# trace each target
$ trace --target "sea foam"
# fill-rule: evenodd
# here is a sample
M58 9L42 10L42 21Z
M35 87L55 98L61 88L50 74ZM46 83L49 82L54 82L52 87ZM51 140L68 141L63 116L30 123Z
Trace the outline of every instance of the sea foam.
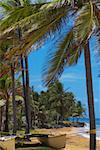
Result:
M89 138L90 136L88 132L89 132L89 124L87 122L86 125L83 127L79 128L78 133L80 135L86 138ZM100 126L97 126L96 136L96 140L100 140Z

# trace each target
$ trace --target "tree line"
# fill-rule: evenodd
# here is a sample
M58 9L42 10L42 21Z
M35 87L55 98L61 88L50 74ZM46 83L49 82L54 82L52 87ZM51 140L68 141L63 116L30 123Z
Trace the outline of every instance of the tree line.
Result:
M81 102L76 100L75 95L71 92L65 91L62 84L58 81L56 81L56 82L48 87L47 91L42 91L39 93L35 91L34 92L34 88L29 88L30 94L30 107L28 111L29 111L29 129L42 128L62 127L64 125L62 121L67 120L71 117L75 117L79 118L84 116L85 114L85 109L84 105L81 104ZM13 111L14 107L13 109L12 97L12 90L11 85L10 78L9 78L5 80L4 79L0 80L0 86L4 81L7 83L2 84L1 88L0 89L0 103L1 101L0 110L0 130L6 132L8 132L12 130L13 126ZM16 114L16 130L25 130L26 124L25 108L23 95L22 94L22 87L21 83L17 80L16 81L16 91L18 91L15 96ZM8 94L8 97L5 96ZM19 89L20 87L20 91ZM9 92L10 90L10 94Z

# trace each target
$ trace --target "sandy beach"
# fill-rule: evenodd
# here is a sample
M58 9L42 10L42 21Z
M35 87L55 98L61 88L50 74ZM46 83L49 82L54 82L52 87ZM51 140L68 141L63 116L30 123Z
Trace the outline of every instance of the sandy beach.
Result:
M77 135L76 133L78 132L78 128L74 128L73 126L72 128L68 127L70 128L66 128L52 129L41 129L37 131L41 133L52 134L57 135L61 134L66 133L66 148L63 150L89 150L89 139L81 136L82 135ZM100 150L100 140L97 140L97 146L96 150Z
M81 136L75 136L77 135L67 138L67 139L66 143L67 142L66 146L66 150L89 150L89 139L87 138L85 138ZM100 141L97 141L97 148L95 149L100 150Z

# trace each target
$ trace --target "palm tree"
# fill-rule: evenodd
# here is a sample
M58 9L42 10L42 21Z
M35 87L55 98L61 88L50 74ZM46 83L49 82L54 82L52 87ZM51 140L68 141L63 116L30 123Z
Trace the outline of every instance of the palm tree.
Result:
M26 74L26 95L27 103L27 107L28 121L28 127L30 130L30 98L29 93L30 95L29 90L29 77L28 64L28 58L26 54L25 58L25 62Z
M24 99L25 105L26 119L26 133L29 133L29 120L28 107L27 99L25 98L27 98L26 95L26 89L25 76L24 67L23 58L21 54L21 60L22 74L22 79L23 87Z
M51 107L53 104L53 108L55 105L55 108L60 115L60 120L63 121L64 120L65 110L65 105L64 96L64 92L63 85L58 81L57 81L52 85L50 85L48 89L51 96L50 97L51 105L50 103Z
M30 116L29 111L29 104L30 106L29 99L29 80L28 65L28 60L27 56L28 55L24 56L21 54L20 59L21 63L22 77L23 88L24 100L25 106L26 120L26 133L28 134L30 131L30 125L29 114ZM21 40L22 36L22 33L20 32L22 32L20 28L18 27L17 31L18 29L18 31L19 45ZM24 66L24 61L25 63L25 69ZM25 74L26 76L26 81L25 78Z
M8 127L8 115L9 101L9 96L10 96L8 92L8 89L6 89L11 87L5 87L8 86L6 85L6 81L8 77L7 73L9 72L9 68L11 70L12 80L13 78L12 83L12 85L13 89L12 87L13 91L12 89L13 101L13 106L14 110L13 108L14 112L13 110L14 114L13 112L14 124L14 133L15 131L16 121L15 117L16 119L16 113L15 98L15 89L14 74L14 70L12 66L12 65L11 63L11 67L5 67L3 63L1 63L1 66L4 67L4 68L0 70L1 73L3 69L5 71L7 69L6 75L4 75L4 79L3 80L1 75L1 82L5 83L2 88L4 88L1 90L3 90L5 94L4 94L6 101L6 114L5 127L5 131L9 132L7 131L9 130ZM1 56L1 60L4 61L3 58L4 53L6 52L9 47L9 45L6 41L5 43L2 43L0 48ZM1 95L2 97L2 92ZM11 86L11 82L10 85ZM5 63L6 65L6 62ZM4 89L5 88L5 91Z
M6 69L7 68L7 72L5 73L9 73L10 72L12 79L12 97L13 101L12 99L13 107L13 122L14 128L13 129L15 134L16 132L16 123L17 125L16 116L16 109L15 94L15 64L13 63L10 64L10 66L8 62L5 61L5 66L6 66L6 63L8 63L8 64L6 68L4 67L5 68L3 68L5 72ZM11 45L10 46L11 43L4 42L3 44L2 42L0 49L2 58L0 59L3 61L4 61L4 56L3 58L4 53L8 50ZM8 98L9 100L9 96L7 93L6 104L6 117L5 126L5 130L8 131L8 109L9 103ZM4 43L5 45L6 46L3 45ZM12 72L9 71L10 69L11 71ZM4 62L3 64L2 67L4 64Z
M36 17L39 21L39 25L38 29L34 28L33 27L33 23L31 26L28 24L30 26L28 27L27 24L23 28L22 24L20 28L20 22L21 23L25 23L26 22L27 20L29 24L30 23L27 19L28 16L30 13L29 14L25 13L27 15L22 17L22 13L18 14L17 13L19 20L22 19L21 22L17 21L19 22L19 24L17 24L17 28L21 29L24 32L25 36L24 34L21 41L21 37L20 36L18 42L16 42L16 45L14 44L15 47L11 49L11 50L7 52L7 58L12 59L13 59L12 57L14 56L14 59L16 55L25 55L25 63L27 68L27 66L27 57L25 53L26 53L26 49L30 49L35 42L38 41L39 44L41 45L41 39L39 42L38 40L46 33L50 25L49 25L49 21L50 22L52 26L52 23L53 19L51 19L45 23L48 25L48 27L44 28L46 27L42 25L44 21L45 21L47 16L46 15L43 21L42 17L43 18L42 16L46 14L44 13L43 9L39 13L39 8L44 4L37 4L37 3L31 6L29 2L30 1L23 1L17 0L19 1L11 0L12 4L14 5L11 5L11 3L1 3L1 5L5 10L7 14L8 18L3 22L4 21L1 21L2 27L5 27L1 29L1 31L5 29L6 27L9 28L9 23L11 21L10 26L12 25L12 21L14 21L13 17L16 15L14 15L16 12L16 8L20 10L21 7L25 7L26 12L28 7L28 9L32 9L31 16L29 16L29 17L35 21L34 25L34 27L36 23L37 25ZM28 107L28 93L29 81L28 72L26 67L26 84L27 84L25 91L27 90L26 95L24 91L24 96L27 102L26 103L25 101L25 106ZM4 41L4 37L9 40L8 36L12 40L11 36L15 38L15 34L14 33L16 29L16 25L14 29L12 26L13 31L12 29L11 32L7 32L7 34L4 33L4 36L1 36L1 39L2 37ZM58 20L60 17L59 18L59 13L57 13L56 18L58 15L57 23L59 24ZM51 10L51 12L47 11L50 15L52 12ZM29 120L27 117L27 124L29 124L28 121ZM23 19L23 17L25 18L26 16L26 21ZM54 26L52 30L52 31L55 30ZM23 83L25 80L23 77L23 79ZM31 30L30 27L31 28L33 29ZM56 7L54 10L55 11ZM42 30L45 29L47 30ZM27 32L24 31L26 30ZM25 39L24 41L22 40ZM24 69L23 67L22 70ZM23 72L22 74L24 75ZM36 10L37 8L37 12ZM40 17L40 21L39 19ZM7 21L9 20L9 22ZM28 28L30 29L26 29ZM20 43L19 41L20 39ZM24 87L24 83L23 84ZM28 109L26 110L28 111ZM28 114L28 112L26 113ZM33 13L35 14L32 14ZM19 37L19 34L18 35ZM22 65L22 62L21 63ZM26 104L27 103L27 106Z
M13 127L14 131L15 134L16 130L16 122L17 124L16 119L16 110L15 95L15 64L13 63L10 64L8 61L4 60L4 55L7 51L12 45L10 44L12 44L10 40L10 42L8 41L3 41L5 42L1 42L0 48L1 56L0 54L1 58L1 61L4 63L1 63L2 67L5 67L3 68L4 72L1 76L1 80L3 75L7 77L7 75L9 72L12 77L12 94L13 102L12 100L13 106L13 117L14 129ZM8 98L9 100L9 95L6 90L7 96L6 101L6 117L5 126L5 130L8 131L8 109L9 103ZM2 70L1 72L2 68L0 71L1 74ZM5 89L7 90L9 89Z
M58 47L57 51L50 55L49 53L49 56L48 65L45 66L44 72L43 76L45 84L47 85L51 83L60 76L64 69L64 67L74 65L72 64L76 64L83 50L84 50L85 65L86 71L86 80L87 88L88 106L89 110L90 126L90 150L95 150L96 148L96 133L95 131L95 135L92 131L94 130L96 131L95 118L94 104L93 89L92 81L91 64L90 55L89 40L91 36L94 32L96 28L100 23L98 17L98 12L99 10L97 6L97 2L91 2L91 1L83 5L83 6L80 11L78 11L74 26L73 27L65 36L64 38L60 43Z
M22 53L21 55L21 61L22 73L23 89L25 103L26 113L26 123L27 121L26 126L26 133L29 133L29 108L28 110L29 104L29 93L28 95L29 91L29 82L28 67L28 63L27 56L25 56L25 64L26 70L25 68L26 72L26 85L25 82L25 78L24 69L23 60L24 60L22 56ZM27 5L25 6L29 5L30 0L29 2L29 0L25 1L19 1L21 0L15 1L16 0L12 0L8 2L8 6L6 3L3 3L5 9L7 14L8 14L9 11L9 14L12 10L12 7L14 9L17 7L21 7L23 5ZM14 108L13 106L14 116L13 115L14 119L14 132L16 132L16 117L15 113L16 115L15 111L16 113L15 100L14 102L15 97L14 82L14 65L13 67L11 63L11 71L12 75L13 87L12 86L13 92L13 104ZM18 35L17 35L19 39L20 40L21 40L21 30L18 26ZM10 6L11 8L11 9L7 9L9 6L9 2L12 2ZM20 43L20 41L18 42ZM12 38L11 39L12 41Z
M73 113L73 108L74 108L76 103L75 99L75 95L74 97L73 93L69 92L66 92L64 89L62 84L58 81L55 82L51 85L49 85L48 90L49 98L47 98L47 104L50 109L50 105L51 106L51 110L54 109L55 109L58 114L59 114L59 118L62 124L62 120L63 122L66 116L67 120Z
M100 25L99 16L98 18L99 14L98 2L96 1L89 1L91 2L84 3L80 5L75 6L75 7L74 11L77 7L77 18L75 22L75 25L72 30L69 31L62 42L61 42L58 50L51 58L49 68L47 65L46 72L43 74L47 74L46 75L44 79L46 84L47 84L59 77L61 74L65 65L69 66L76 63L83 49L84 49L85 55L86 56L86 53L90 54L87 50L89 39L93 32L96 26ZM35 12L35 9L34 4L30 6L24 7L25 8L20 7L18 13L15 9L11 14L6 17L8 18L3 19L0 24L1 34L2 32L1 37L5 37L9 32L10 35L19 23L22 28L29 24L29 22L33 25L28 28L32 30L27 30L23 42L18 46L10 51L11 53L11 57L16 51L17 53L21 44L22 46L22 51L24 52L26 46L26 49L30 47L31 48L34 43L38 40L44 37L42 36L44 35L48 35L47 33L53 32L62 27L61 24L62 20L65 18L68 11L71 7L67 5L67 1L60 1L56 2L51 2L47 4L40 5L36 5L38 8L38 13ZM92 92L92 93L87 93L88 95L88 99L89 105L90 106L91 103L91 108L89 107L90 127L90 131L91 130L95 129L95 124L94 107L93 103L92 81L90 60L89 58L88 63L88 65L86 62L86 75L88 83L87 86L87 92ZM97 134L90 133L90 149L95 149L96 135ZM21 11L22 12L26 11L27 10L31 10L29 11L28 11L27 15L22 15ZM90 71L88 73L87 71L89 67ZM88 79L88 77L91 81L91 85L90 83ZM15 20L15 15L18 16ZM45 13L43 10L45 7ZM90 96L92 98L92 102L90 98ZM85 56L86 60L87 62L87 59ZM79 12L78 10L79 7ZM52 17L47 17L50 16ZM26 38L29 37L31 38Z
M5 127L4 131L7 132L8 132L8 114L9 100L9 96L8 92L9 94L10 88L7 83L6 80L7 80L7 76L4 76L0 81L0 99L5 100L6 100L6 109L5 116L6 114L5 119ZM8 90L9 87L9 91ZM1 115L1 117L2 117L2 116ZM1 120L1 122L2 122L2 121Z
M3 116L5 116L5 120L4 123L5 123L3 128L5 129L2 129L6 132L10 131L9 130L9 126L8 128L9 124L9 113L8 108L9 110L9 105L10 99L12 99L12 103L14 103L13 96L13 91L12 87L13 85L11 76L10 74L6 75L8 74L4 75L1 79L0 77L0 101L2 102L1 105L3 105L5 107L5 111L3 111ZM17 87L13 90L16 90L16 95L22 95L21 89L21 85L18 80L15 80L14 83L16 86L14 87ZM15 126L14 124L15 128L17 123L15 122L14 122ZM13 105L13 110L14 108L16 109ZM13 118L16 117L16 116L13 116ZM4 68L3 64L2 67ZM4 105L2 104L3 102L4 104ZM14 113L12 114L14 115ZM15 94L14 95L15 97Z
M24 31L23 39L20 43L20 45L17 41L15 47L11 49L8 53L9 59L11 59L11 57L15 55L17 56L24 53L27 50L25 49L29 49L29 53L31 48L35 49L43 44L46 38L50 33L51 31L54 32L56 31L62 22L62 17L65 17L66 13L67 11L68 13L68 9L66 9L65 5L62 5L60 8L58 4L56 8L56 4L58 3L51 4L52 3L40 3L25 5L19 6L21 7L15 7L13 10L10 4L10 3L5 4L7 3L0 2L1 8L5 9L6 12L9 12L10 9L10 13L7 13L6 17L1 20L0 25L0 29L1 35L0 40L4 40L8 39L8 36L10 39L12 34L14 38L15 37L14 34L15 31L18 26ZM37 41L39 46L35 45L36 46L32 47ZM52 16L52 18L48 18L48 16ZM14 2L16 0L10 0ZM20 52L20 48L21 46L21 50ZM26 13L21 13L24 12ZM55 25L56 22L56 27ZM55 6L53 5L55 4ZM45 8L45 12L44 10ZM49 34L47 34L48 32Z
M14 69L15 71L15 66L13 62L11 65L11 70L12 84L12 96L13 110L13 123L14 127L13 128L13 132L16 133L17 127L16 128L17 123L16 114L16 107L15 94L16 90L15 92L15 73Z
M76 102L75 106L72 116L74 120L74 117L77 117L77 123L80 117L81 118L85 116L85 107L83 106L82 105L81 101L77 101L77 104ZM73 120L73 122L74 122L74 121Z

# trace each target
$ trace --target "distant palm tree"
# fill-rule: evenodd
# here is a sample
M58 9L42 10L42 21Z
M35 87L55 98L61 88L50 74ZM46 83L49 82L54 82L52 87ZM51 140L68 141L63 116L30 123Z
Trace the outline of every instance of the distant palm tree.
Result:
M11 84L8 84L7 85L7 77L5 77L1 79L0 82L0 99L5 100L6 100L6 111L5 116L6 114L5 119L5 127L4 131L7 132L8 132L8 114L9 100L9 94L7 93L9 93L11 89L11 85ZM10 85L10 86L7 86L9 85ZM9 91L8 89L9 88ZM1 121L1 123L2 123L2 122Z
M11 75L5 75L1 78L0 79L0 100L1 102L5 101L4 106L6 107L5 109L5 113L3 110L3 114L5 117L4 131L7 132L9 131L9 126L8 128L9 122L8 118L9 114L9 111L8 113L10 99L12 96L12 102L14 103L13 97L13 92L12 85L13 87ZM21 85L20 85L18 80L16 80L15 79L14 84L16 84L15 88L16 92L16 95L22 95L21 89ZM14 122L15 125L13 126L15 127L14 130L14 132L16 128L16 124L18 123ZM14 104L13 105L13 109L15 109L15 104ZM13 114L13 118L17 116L14 116L15 111ZM15 97L15 94L14 95Z
M3 69L6 73L5 75L4 73L4 79L5 77L8 78L8 76L7 74L9 71L12 78L12 84L10 83L11 84L7 84L12 86L12 97L13 111L13 122L14 126L13 129L15 134L16 130L16 123L17 125L16 116L16 109L15 94L15 65L16 64L12 63L6 67L5 67L3 58L2 58L1 59L1 60L3 63L1 63L1 66L4 67ZM6 114L5 127L5 131L9 132L8 131L8 114L9 100L9 96L10 96L7 90L9 89L7 89L6 84L6 81L5 83L4 86L5 84L4 88L6 88L5 90L7 91L5 91L6 97ZM1 44L0 51L1 53L1 58L2 56L3 54L4 56L4 54L7 50L8 49L10 44L9 45L6 41L5 43ZM2 68L0 71L1 74L2 70L1 72ZM6 69L7 68L7 73L6 70ZM9 70L10 68L11 72ZM2 80L2 75L1 78ZM5 63L6 64L6 60ZM4 80L3 81L4 83Z
M72 115L74 106L75 106L75 100L74 95L70 92L65 92L63 85L58 81L54 82L54 84L50 85L49 85L48 89L50 98L47 99L47 106L48 104L48 100L50 105L51 105L51 108L53 107L59 115L60 118L59 118L61 122L64 121L65 116L67 118L68 118ZM50 107L50 106L48 106L48 110Z
M81 101L78 101L75 106L75 108L73 112L73 115L72 116L74 120L74 117L77 117L77 123L79 119L79 118L83 118L85 115L85 107L83 106L82 105Z

